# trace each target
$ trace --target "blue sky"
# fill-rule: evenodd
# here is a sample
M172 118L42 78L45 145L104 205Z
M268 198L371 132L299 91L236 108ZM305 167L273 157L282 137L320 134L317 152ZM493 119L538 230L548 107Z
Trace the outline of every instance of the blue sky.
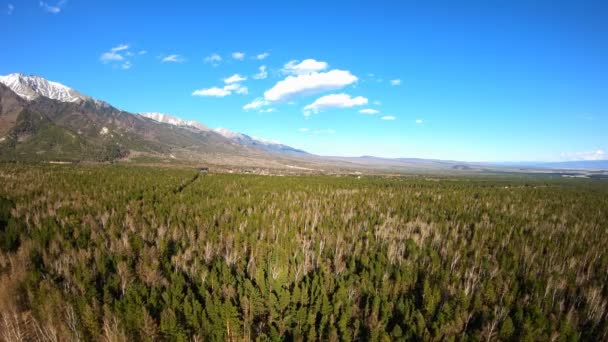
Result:
M199 121L211 127L224 127L325 155L441 158L472 161L507 161L608 159L608 1L346 1L220 1L180 1L176 2L76 0L60 1L0 0L0 28L3 37L0 52L0 75L16 72L34 74L59 82L131 112L155 111Z

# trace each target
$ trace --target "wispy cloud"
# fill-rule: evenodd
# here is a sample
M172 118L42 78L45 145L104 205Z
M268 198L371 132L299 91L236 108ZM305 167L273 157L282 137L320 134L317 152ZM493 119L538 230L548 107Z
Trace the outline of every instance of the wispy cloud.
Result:
M359 113L370 115L374 115L379 113L381 112L375 109L367 108L365 109L363 109L359 110Z
M607 160L608 156L603 149L596 149L598 150L591 151L575 152L571 152L561 153L560 157L562 160L573 161L580 161L603 160Z
M195 90L192 94L194 96L215 97L223 97L227 96L231 94L231 91L227 90L223 88L215 87L211 87L213 88L208 88Z
M111 61L120 61L124 59L124 57L120 54L113 52L104 52L100 57L100 61L104 62L102 63L107 63Z
M172 54L166 56L161 59L161 62L165 63L169 62L170 63L181 63L185 62L185 58L184 58L178 54Z
M264 109L260 109L259 112L262 113L267 113L276 112L276 109L274 108L268 108Z
M418 119L414 121L416 122L414 123L418 124L422 124L425 122L421 119Z
M271 55L267 52L265 52L260 54L259 54L254 57L258 60L263 60L270 56Z
M241 82L247 80L247 78L242 76L238 74L235 74L231 76L224 79L224 83L228 84Z
M303 75L321 71L328 68L328 63L322 61L318 61L314 59L307 59L300 62L297 60L293 60L285 64L281 71L285 74L292 75Z
M63 8L67 3L67 0L62 0L53 5L51 5L45 2L41 1L39 3L40 7L45 11L52 14L56 14L60 13Z
M354 98L347 94L342 93L340 94L332 94L321 97L316 100L312 103L304 107L304 115L307 116L311 115L313 113L317 113L320 111L333 108L349 108L357 106L362 106L368 104L368 99L364 97L360 96L354 97Z
M299 128L298 131L301 132L308 132L309 130L309 128Z
M401 85L401 80L399 79L394 79L390 81L390 84L393 86L397 86Z
M271 103L263 98L256 98L251 102L243 106L243 109L247 111L250 110L254 110L259 109L270 104Z
M114 61L121 61L125 59L123 55L120 52L129 48L129 46L125 44L121 44L111 48L108 52L103 53L100 57L100 61L103 63L108 63Z
M109 51L113 52L117 52L129 49L129 45L125 44L121 44L117 46L110 49L112 50Z
M145 54L145 50L142 50L137 54L131 51L130 50L130 45L126 44L120 44L111 48L106 52L102 53L99 59L103 64L111 64L114 68L118 68L124 70L130 69L133 65L133 60L139 58L137 57Z
M9 3L7 6L7 14L11 16L14 11L15 7L14 5Z
M245 53L241 52L233 52L231 55L233 59L239 60L243 60L245 57Z
M212 64L213 66L217 66L222 62L222 58L219 54L215 53L205 57L204 60L205 63Z
M145 50L140 50L138 53L138 55L143 55L147 54L147 51Z
M243 95L248 94L248 88L239 83L248 79L238 74L233 74L233 75L223 79L225 85L222 87L213 87L196 90L191 94L194 96L224 97L230 95L234 93Z
M234 92L237 94L248 94L248 88L245 86L240 85L242 84L236 83L230 83L223 87L223 89L230 92Z
M391 115L389 115L381 117L381 120L390 121L396 120L396 117Z
M259 72L253 76L253 78L258 80L262 79L266 79L268 75L267 70L266 72L266 67L267 66L263 65L259 67Z

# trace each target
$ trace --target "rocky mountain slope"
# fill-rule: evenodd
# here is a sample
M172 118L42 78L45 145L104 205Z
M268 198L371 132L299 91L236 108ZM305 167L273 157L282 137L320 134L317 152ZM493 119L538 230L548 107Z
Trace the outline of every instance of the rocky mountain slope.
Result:
M201 125L192 129L179 126L162 124L155 120L120 110L106 103L84 95L64 85L35 76L25 76L21 74L12 74L0 78L0 160L22 160L26 161L55 160L69 161L90 160L100 161L139 157L167 158L194 161L213 161L219 163L240 163L245 159L254 164L266 163L271 158L265 151L239 144Z
M18 73L15 73L4 76L0 76L0 82L8 87L12 90L19 96L29 101L33 100L41 96L56 100L63 102L77 102L89 100L91 99L83 95L73 89L59 83L47 80L40 77L31 75L29 76Z
M214 131L231 140L243 145L261 149L269 152L273 152L295 154L308 154L305 151L288 146L274 141L270 141L263 139L250 136L242 133L234 132L224 128L215 128Z
M286 153L291 154L306 154L307 152L276 142L254 137L241 133L232 131L225 128L215 128L213 131L234 142L241 145L259 149L270 152ZM154 112L156 113L139 113L143 116L159 122L181 127L192 128L204 131L209 131L210 129L205 125L193 120L186 120L167 114Z

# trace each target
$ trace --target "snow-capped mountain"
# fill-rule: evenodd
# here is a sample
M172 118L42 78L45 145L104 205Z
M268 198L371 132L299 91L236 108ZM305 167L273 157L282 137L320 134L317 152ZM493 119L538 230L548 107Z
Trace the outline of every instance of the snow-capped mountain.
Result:
M227 129L223 128L219 127L221 128L217 128L213 129L214 131L227 138L233 140L243 140L248 139L246 138L253 139L252 138L244 134L236 132L231 131Z
M286 152L305 153L305 152L280 143L250 136L242 133L236 132L223 128L215 128L213 131L238 144L261 149L273 152ZM163 113L153 112L138 113L140 115L158 122L164 123L181 127L188 127L195 128L202 131L212 131L208 127L194 120L186 120Z
M30 101L42 96L63 102L77 102L86 100L90 98L81 94L73 89L62 84L44 79L44 78L32 75L26 75L18 73L15 73L4 76L0 76L0 83L2 83L8 87L20 97Z
M213 130L195 120L186 120L158 112L134 114L115 108L109 104L84 95L73 89L57 82L50 81L38 76L15 73L0 77L0 118L9 118L0 121L0 158L9 138L15 144L29 140L43 145L24 146L33 150L49 152L49 158L60 157L81 160L97 159L110 151L120 151L119 155L124 156L145 146L146 153L162 155L178 145L182 149L187 146L197 153L201 151L219 151L227 156L248 155L252 148L265 151L285 153L306 153L291 147L223 129ZM75 137L79 139L78 148L62 150L64 145L73 144ZM27 130L16 126L19 121ZM175 129L165 126L167 124L181 128ZM48 146L54 146L57 150L50 151ZM48 135L49 129L56 134ZM64 105L56 106L61 101ZM19 97L26 101L18 101ZM120 137L125 140L116 141Z
M280 143L276 141L270 141L268 140L250 136L242 133L231 131L227 129L223 128L216 128L212 130L223 136L233 141L243 145L254 147L268 151L273 152L281 152L302 153L306 153L305 151L294 148Z
M191 120L184 120L164 113L152 112L145 112L143 113L139 113L140 115L162 123L171 124L171 125L192 127L198 129L202 131L209 131L210 129L206 126L197 121Z

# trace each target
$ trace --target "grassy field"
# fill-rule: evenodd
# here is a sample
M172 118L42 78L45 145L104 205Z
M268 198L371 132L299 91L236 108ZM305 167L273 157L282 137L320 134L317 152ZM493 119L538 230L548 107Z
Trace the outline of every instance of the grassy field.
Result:
M410 176L398 177L261 176L228 174L200 174L193 170L116 166L24 165L1 164L0 171L0 339L11 341L20 335L32 340L331 340L464 340L543 341L608 340L608 182L599 180L495 176L453 177Z

